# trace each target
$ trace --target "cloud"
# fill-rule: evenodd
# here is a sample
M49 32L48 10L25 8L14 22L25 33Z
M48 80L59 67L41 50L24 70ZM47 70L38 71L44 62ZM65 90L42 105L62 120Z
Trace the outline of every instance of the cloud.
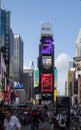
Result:
M58 81L57 88L58 90L61 95L64 95L65 93L65 85L66 77L66 73L69 69L69 61L71 61L71 60L67 54L61 53L56 59L55 61L55 65L57 69L57 74L58 72L57 76L58 75L57 83Z

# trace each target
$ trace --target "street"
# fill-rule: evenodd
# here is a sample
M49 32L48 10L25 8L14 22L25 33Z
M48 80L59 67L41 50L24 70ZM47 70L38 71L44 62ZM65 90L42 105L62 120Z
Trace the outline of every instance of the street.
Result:
M48 122L44 122L42 125L42 127L49 128L51 128L51 126ZM31 125L25 125L27 126L22 126L22 130L31 130Z
M31 130L31 126L29 125L25 125L21 127L23 128L20 130Z

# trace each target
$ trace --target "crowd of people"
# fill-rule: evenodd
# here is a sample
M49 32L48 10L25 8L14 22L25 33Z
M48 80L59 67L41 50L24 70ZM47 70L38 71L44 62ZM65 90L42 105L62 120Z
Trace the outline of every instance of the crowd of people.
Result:
M44 130L43 125L45 123L43 122L48 122L50 124L50 128L48 129L49 128L44 129L47 130L45 129L51 130L49 129L54 130L67 130L66 127L67 121L67 117L65 111L61 110L63 111L59 111L61 112L57 114L56 112L52 110L48 110L47 108L41 107L37 107L32 109L32 107L25 107L13 109L9 107L5 109L0 109L0 130L21 130L21 126L23 125L27 125L30 124L31 126L31 130Z

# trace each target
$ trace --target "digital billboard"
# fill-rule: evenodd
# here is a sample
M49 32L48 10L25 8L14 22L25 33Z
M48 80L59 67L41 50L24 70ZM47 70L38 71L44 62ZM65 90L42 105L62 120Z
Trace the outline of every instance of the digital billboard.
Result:
M52 56L42 56L42 64L44 69L48 69L51 68L52 64Z
M34 70L34 87L38 87L39 85L39 70Z
M51 73L50 74L46 74L45 73L41 74L41 91L44 92L52 92L52 83L53 77Z
M57 86L57 70L55 66L54 71L54 87L56 90Z
M43 37L41 40L41 54L52 54L53 52L53 41L51 37Z
M22 83L18 82L14 82L14 88L17 89L23 89L24 87L24 85Z

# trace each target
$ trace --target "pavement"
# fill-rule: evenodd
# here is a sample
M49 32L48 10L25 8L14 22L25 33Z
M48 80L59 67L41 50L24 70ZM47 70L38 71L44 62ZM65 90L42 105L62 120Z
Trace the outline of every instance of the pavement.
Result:
M47 122L45 122L41 124L40 127L41 128L51 128L51 124ZM31 130L31 125L29 124L30 125L26 125L22 126L22 129L20 130Z

